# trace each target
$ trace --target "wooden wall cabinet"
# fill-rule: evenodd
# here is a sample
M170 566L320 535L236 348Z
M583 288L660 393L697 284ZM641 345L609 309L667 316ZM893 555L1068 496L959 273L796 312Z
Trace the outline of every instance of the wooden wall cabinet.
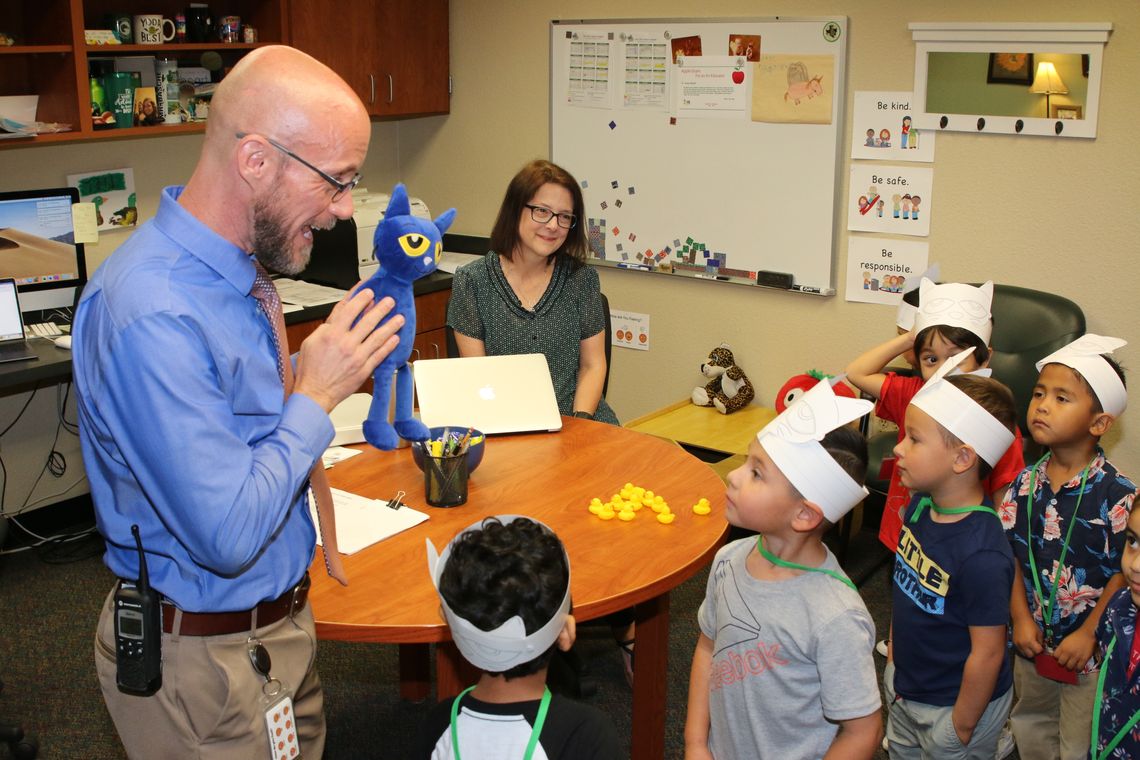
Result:
M329 6L304 0L290 0L289 17L292 44L333 68L351 85L374 117L391 118L444 114L449 112L449 69L448 0L361 0Z
M119 139L202 132L206 127L204 122L146 127L95 129L91 115L89 72L93 60L131 56L150 56L175 59L183 66L201 66L202 54L211 51L219 54L225 67L231 66L246 53L261 45L279 43L288 39L284 0L229 0L213 3L210 10L238 16L258 30L259 42L255 44L214 42L150 45L89 46L85 42L84 29L107 29L106 17L113 13L159 13L172 19L189 4L184 0L5 0L0 20L0 30L16 38L16 46L0 47L0 95L39 94L37 121L71 124L72 131L42 134L31 138L11 138L0 140L0 148L99 139Z

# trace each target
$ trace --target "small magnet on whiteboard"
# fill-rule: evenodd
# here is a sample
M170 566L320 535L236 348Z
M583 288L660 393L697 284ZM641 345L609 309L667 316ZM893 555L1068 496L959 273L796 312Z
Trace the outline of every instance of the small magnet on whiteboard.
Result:
M628 239L632 242L636 240L636 236L633 232L628 235Z
M612 130L616 129L617 125L617 123L616 122L611 120L608 125L611 130Z
M604 210L608 208L608 206L607 202L603 201L600 204L601 209Z
M628 194L630 195L634 195L635 193L635 189L633 186L629 186L631 187L628 187Z
M620 208L622 205L622 200L620 199L616 199L615 201L615 205Z
M617 180L613 180L612 182L611 180L611 187L616 190L619 186L619 182Z
M628 253L622 252L621 257L623 261L628 261L629 256ZM621 247L619 244L618 248L620 249Z
M589 185L588 180L583 180L581 183L582 188L585 189L589 187Z
M618 227L614 226L612 229L612 233L615 237L616 236L618 235L620 231Z
M675 239L674 242L674 247L676 248L680 248L682 244L681 243L680 239Z
M668 253L672 252L672 248L669 246L665 246L663 250L665 252L663 253Z
M617 242L616 246L616 250L620 252L621 251L623 250L623 244Z
M645 257L648 258L652 258L654 254L653 253L652 249L648 248L647 248L645 252Z
M677 123L677 119L674 115L669 118L669 125L676 125Z

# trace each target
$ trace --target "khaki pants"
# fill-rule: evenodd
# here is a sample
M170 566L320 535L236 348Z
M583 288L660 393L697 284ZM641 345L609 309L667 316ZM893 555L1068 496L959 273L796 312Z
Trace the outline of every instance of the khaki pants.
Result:
M884 688L887 695L889 708L886 735L890 760L994 760L1001 730L1009 714L1013 690L1009 689L991 700L976 726L968 746L962 745L953 726L952 719L953 706L933 706L896 697L893 686L894 666L890 662L884 672ZM1035 756L1021 754L1025 760L1038 760Z
M1014 655L1014 686L1017 697L1010 716L1011 728L1020 756L1034 760L1085 760L1089 753L1093 708L1098 676L1097 672L1079 676L1077 685L1063 684L1043 677L1037 674L1033 661Z
M323 755L325 736L322 690L314 665L316 641L312 612L308 604L297 615L251 631L219 636L197 637L162 634L163 683L156 695L141 698L119 692L116 683L112 589L102 610L95 639L96 667L104 699L129 758L143 760L168 757L219 760L254 760L271 756L261 691L264 680L251 665L246 642L251 635L261 640L271 656L271 676L282 681L292 690L298 736L303 756L316 760Z

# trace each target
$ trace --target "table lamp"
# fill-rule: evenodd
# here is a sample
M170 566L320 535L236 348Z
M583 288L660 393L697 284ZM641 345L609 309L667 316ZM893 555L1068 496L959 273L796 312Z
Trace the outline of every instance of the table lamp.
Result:
M1053 62L1038 62L1038 64L1034 80L1030 88L1031 93L1046 95L1046 118L1050 118L1050 94L1067 94L1069 91L1057 72Z

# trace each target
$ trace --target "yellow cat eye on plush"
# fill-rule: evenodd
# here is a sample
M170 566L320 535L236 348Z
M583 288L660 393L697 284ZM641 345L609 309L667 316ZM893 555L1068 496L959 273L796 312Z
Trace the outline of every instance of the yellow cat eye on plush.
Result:
M431 244L431 240L426 236L414 233L409 233L399 237L398 241L405 254L412 258L423 254L427 252Z

